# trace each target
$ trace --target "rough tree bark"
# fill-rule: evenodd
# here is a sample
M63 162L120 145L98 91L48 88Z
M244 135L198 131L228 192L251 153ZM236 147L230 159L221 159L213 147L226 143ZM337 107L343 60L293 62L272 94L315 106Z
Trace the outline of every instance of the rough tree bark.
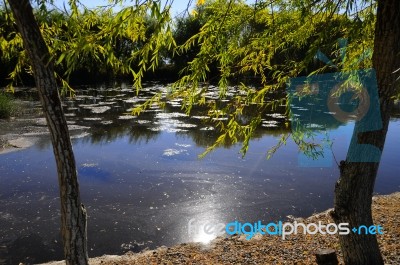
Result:
M73 265L88 264L86 233L86 211L81 203L77 175L75 160L73 152L66 120L63 111L59 95L57 83L54 76L53 66L48 49L43 39L39 28L34 17L32 8L28 0L8 0L18 28L23 39L24 45L30 60L34 76L40 99L50 132L57 168L60 191L61 207L61 229L64 246L64 252L67 265Z
M381 151L383 150L389 123L392 100L391 98L394 94L397 86L395 70L400 68L400 1L396 0L378 0L377 17L377 21L375 27L375 35L373 61L373 66L376 71L382 123L382 129L374 131L361 133L357 133L357 125L353 134L352 143L365 144L370 144L376 147ZM336 185L335 192L335 200L334 211L332 215L336 223L349 223L351 228L363 225L369 226L373 224L371 211L372 195L375 181L379 165L379 162L350 162L349 157L353 151L351 143L346 160L341 162L340 169L340 177ZM374 235L360 235L350 232L350 235L343 235L339 236L341 246L345 263L353 265L378 265L383 263L376 236Z

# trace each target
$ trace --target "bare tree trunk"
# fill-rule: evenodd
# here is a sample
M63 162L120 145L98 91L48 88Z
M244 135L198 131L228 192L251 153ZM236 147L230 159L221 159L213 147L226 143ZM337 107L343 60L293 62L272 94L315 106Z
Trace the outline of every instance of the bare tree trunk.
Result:
M72 265L88 264L86 233L86 212L80 200L79 188L75 161L66 120L63 112L53 68L48 49L42 37L41 33L34 17L32 8L28 0L8 0L10 5L23 40L25 48L29 56L41 102L50 132L55 157L57 166L61 203L61 227L66 263Z
M366 153L368 149L355 150L355 145L364 145L369 144L383 152L383 149L388 128L392 103L392 97L398 84L396 81L396 76L393 72L400 67L400 1L396 0L378 0L377 19L375 31L375 37L373 61L375 71L376 69L382 126L382 129L369 132L360 132L359 127L363 125L357 122L353 134L346 161L342 161L340 167L340 177L336 185L335 192L335 202L334 211L332 215L336 223L349 223L351 228L363 225L369 226L373 224L371 211L372 195L375 181L379 165L379 159L375 162L351 162L351 157L354 156L354 152L362 152ZM379 265L383 263L376 236L374 235L360 235L350 232L350 235L343 235L339 236L341 246L345 263L353 265Z

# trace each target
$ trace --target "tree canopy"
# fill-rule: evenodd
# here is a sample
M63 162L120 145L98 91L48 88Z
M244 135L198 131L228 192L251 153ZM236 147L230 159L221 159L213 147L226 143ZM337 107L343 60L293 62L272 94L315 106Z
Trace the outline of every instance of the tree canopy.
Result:
M275 108L279 105L288 104L288 100L282 99L265 104L266 94L284 89L290 78L318 73L343 71L347 72L371 67L376 13L376 1L258 1L250 5L243 1L233 0L198 1L193 11L174 18L170 14L170 6L157 1L134 1L115 13L111 6L89 9L75 1L70 1L68 8L61 10L43 2L36 11L37 20L56 66L55 75L66 92L74 93L69 83L71 76L80 71L90 72L95 75L113 75L130 76L134 87L139 92L143 78L147 73L169 64L177 75L177 79L170 87L169 97L184 97L183 106L189 113L193 104L205 105L210 109L209 113L212 118L228 117L228 121L222 121L217 124L222 131L221 136L212 148L226 141L236 142L244 139L243 154L247 149L247 144L254 130L260 124L260 116L245 124L239 121L241 116L251 104L263 108ZM4 6L1 15L3 25L0 34L1 59L10 71L9 89L18 82L18 77L26 71L30 72L20 36L15 33L12 17ZM228 85L237 85L240 92L227 104L220 104L216 101L206 101L204 96L209 84L217 84L220 89L220 98L225 98ZM155 95L153 99L133 111L139 114L142 109L161 100L161 95ZM338 39L347 39L346 47L339 46ZM318 54L325 58L324 62L315 58ZM304 144L302 149L313 148Z

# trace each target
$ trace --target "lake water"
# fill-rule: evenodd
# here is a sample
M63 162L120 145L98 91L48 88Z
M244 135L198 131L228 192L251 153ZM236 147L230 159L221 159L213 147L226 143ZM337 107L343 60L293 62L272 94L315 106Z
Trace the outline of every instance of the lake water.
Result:
M227 223L236 220L243 222L286 220L289 215L305 217L333 206L333 191L339 172L334 160L327 166L300 167L298 148L290 139L270 160L266 159L268 149L277 144L281 134L290 131L283 106L274 111L264 113L262 124L251 141L247 155L242 158L239 145L227 145L215 150L202 159L197 158L206 148L213 143L218 135L211 122L206 122L204 110L196 110L193 117L189 117L181 111L181 100L168 101L165 110L154 106L137 118L126 114L133 107L164 87L157 85L148 85L144 90L145 96L137 97L129 87L87 89L77 92L76 99L65 99L67 120L79 133L73 133L73 146L77 162L82 200L88 211L88 233L90 256L106 254L120 254L129 250L138 251L145 248L191 241L208 242L213 237L200 234L188 235L188 220L195 218L196 222L209 221ZM38 262L54 259L62 259L59 229L60 225L58 187L55 163L48 135L29 134L25 137L39 137L39 141L31 148L6 154L0 155L0 256L6 264L17 264L22 260ZM375 193L386 194L400 190L400 180L398 176L400 136L399 110L393 113L375 188ZM338 161L345 158L354 122L350 121L328 130L334 139L332 151ZM206 97L211 100L219 96L215 87ZM38 121L40 127L45 125L43 119ZM233 87L229 92L235 94Z

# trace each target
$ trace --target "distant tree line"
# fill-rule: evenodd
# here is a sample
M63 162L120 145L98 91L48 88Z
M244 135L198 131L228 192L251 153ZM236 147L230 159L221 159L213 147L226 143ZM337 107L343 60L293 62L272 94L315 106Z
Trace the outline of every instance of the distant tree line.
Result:
M267 34L286 34L284 28L282 32L276 31L276 22L286 27L287 20L303 16L297 11L276 11L272 20L267 7L256 7L242 3L233 3L230 8L235 21L225 26L214 20L223 8L217 9L213 0L196 6L192 12L171 19L172 31L172 38L176 48L161 47L156 56L158 66L150 71L143 71L143 80L157 80L171 82L176 81L190 71L191 62L203 53L200 47L201 39L197 39L210 25L221 26L216 33L226 35L225 42L235 42L229 55L229 64L236 65L237 71L224 72L228 67L224 65L222 55L216 42L214 55L207 50L206 80L211 83L223 82L233 84L245 83L250 84L262 83L262 78L267 79L270 84L277 82L279 78L276 74L277 70L286 71L289 57L292 63L301 62L295 75L304 75L318 69L323 69L323 63L313 58L318 49L337 60L337 48L333 43L339 38L345 37L345 32L336 30L340 27L349 27L358 22L350 19L344 15L334 15L333 19L316 18L314 34L309 34L300 46L294 38L292 43L261 43L257 41ZM141 64L139 57L132 56L149 43L158 23L155 18L145 14L135 14L135 24L123 23L123 19L130 19L128 14L124 17L107 9L83 10L79 11L79 17L70 12L57 9L49 9L44 6L39 6L34 11L44 38L47 42L53 57L57 59L55 69L60 81L63 85L113 81L117 79L132 80L132 73L114 65L120 62L126 66L126 60L131 70L138 72ZM4 5L0 9L0 86L11 85L16 86L33 85L34 81L28 66L27 59L20 37L16 32L16 26L10 13ZM115 27L119 19L120 33L114 29L113 36L106 36L105 27ZM257 67L267 63L275 67ZM251 53L247 47L253 45ZM243 65L249 60L249 66ZM331 68L322 71L336 70ZM318 48L314 41L318 40ZM255 7L260 9L255 13ZM139 35L132 38L132 34ZM82 31L85 35L79 36Z

